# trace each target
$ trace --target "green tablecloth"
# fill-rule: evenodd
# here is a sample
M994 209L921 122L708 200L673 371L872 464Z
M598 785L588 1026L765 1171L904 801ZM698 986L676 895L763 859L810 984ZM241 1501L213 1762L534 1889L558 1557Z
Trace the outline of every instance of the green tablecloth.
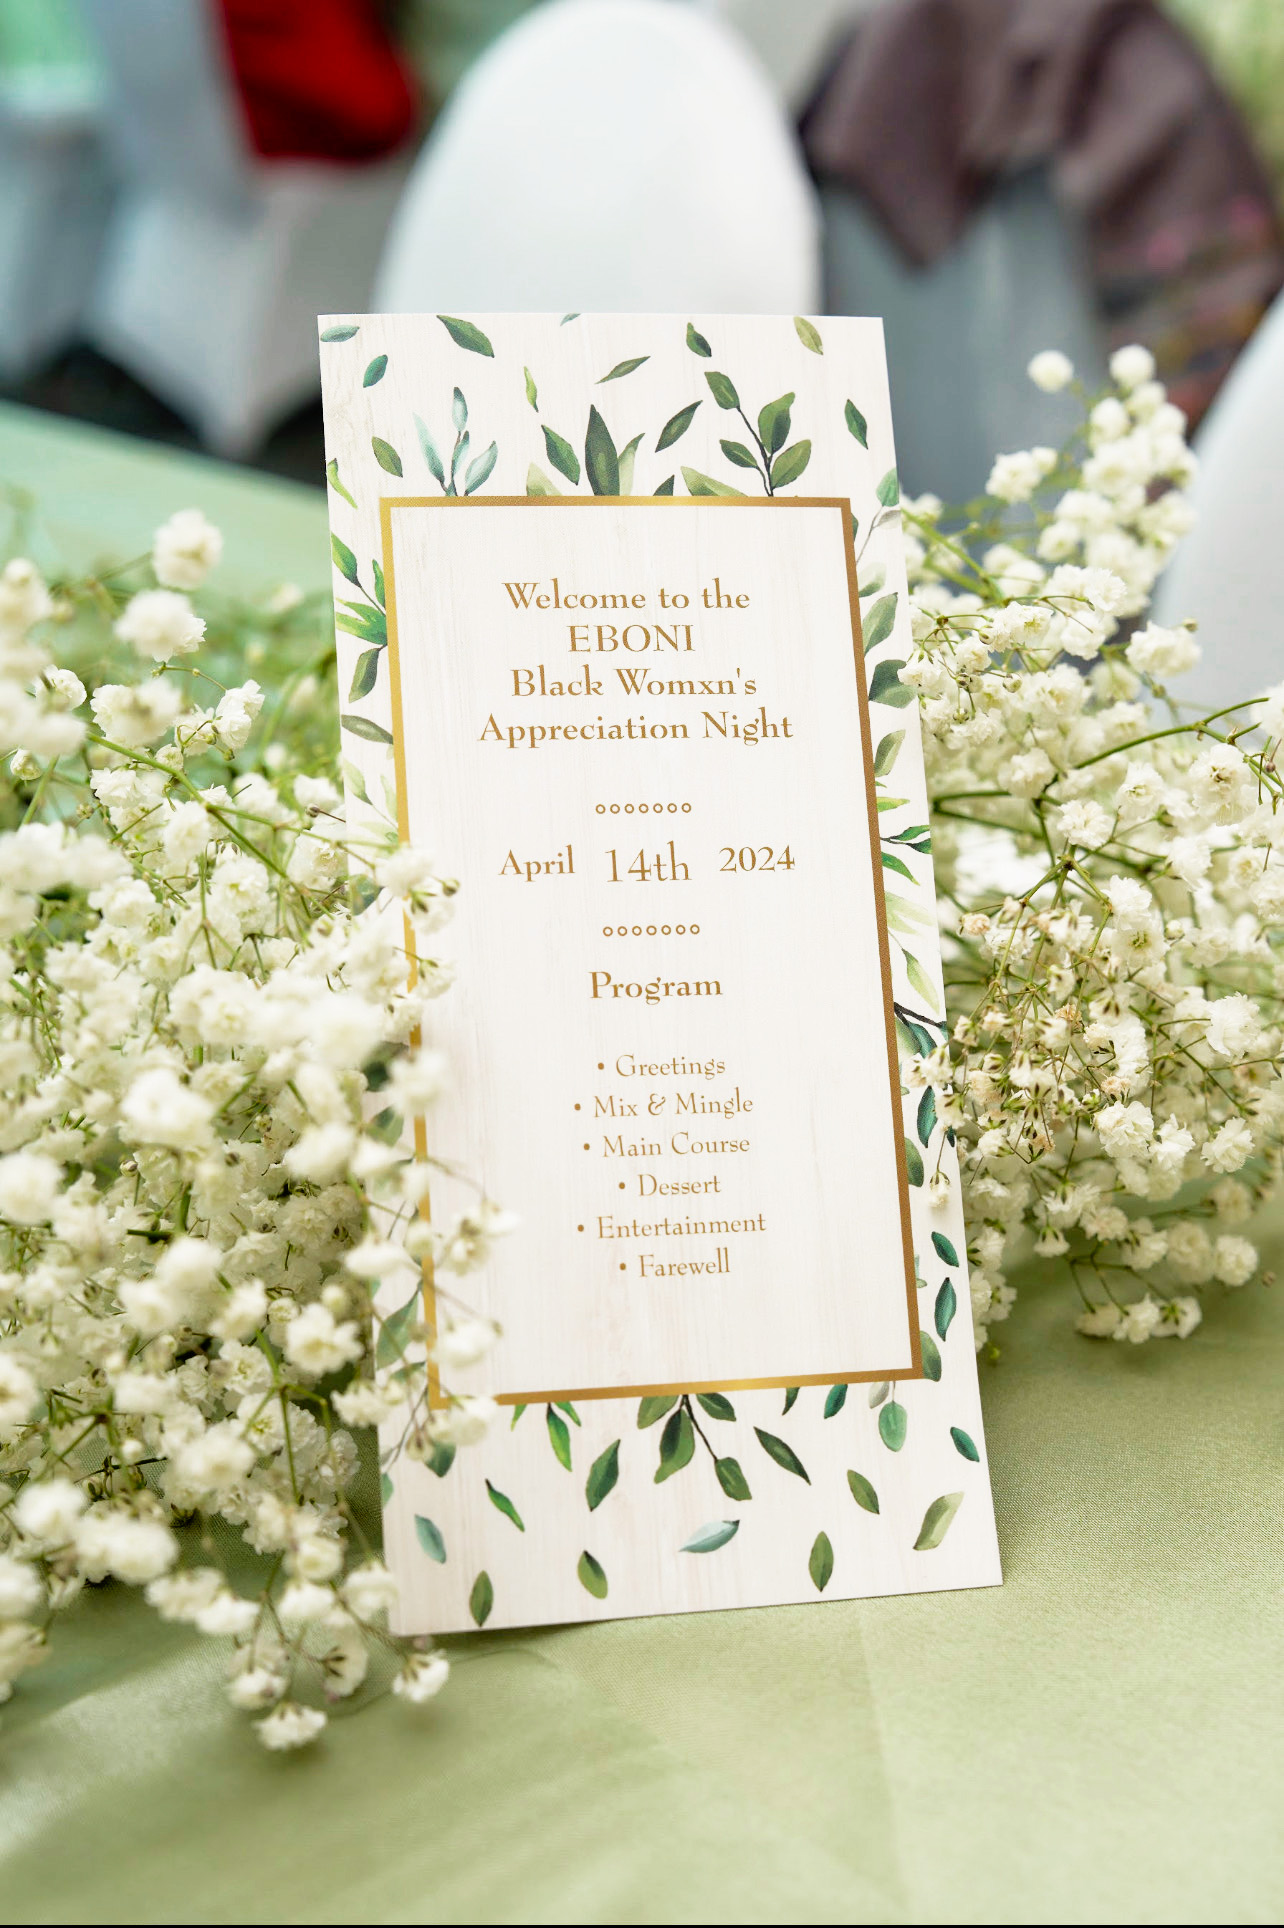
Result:
M63 1622L54 1655L0 1716L0 1917L7 1921L178 1922L1277 1922L1284 1904L1280 1656L1284 1304L1267 1288L1211 1294L1208 1322L1192 1340L1135 1348L1080 1340L1035 1278L982 1385L1007 1582L1003 1589L461 1638L451 1690L425 1711L378 1700L343 1719L317 1751L267 1758L220 1699L221 1644L157 1623L123 1593L97 1589ZM29 425L18 440L25 483L41 485L68 532L83 517L132 549L178 500L200 502L229 529L229 567L258 582L291 575L310 588L325 574L326 544L321 498L98 436ZM16 446L0 414L0 450Z

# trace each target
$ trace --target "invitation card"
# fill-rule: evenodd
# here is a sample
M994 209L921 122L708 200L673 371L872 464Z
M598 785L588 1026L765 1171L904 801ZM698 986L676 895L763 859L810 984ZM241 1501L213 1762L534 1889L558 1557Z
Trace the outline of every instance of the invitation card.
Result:
M992 1584L1000 1578L984 1452L953 1141L917 1066L945 1037L927 811L913 693L897 676L910 647L895 467L880 324L832 317L326 316L321 333L348 807L355 823L396 827L460 884L443 946L456 980L430 1010L450 1081L427 1121L434 1222L492 1199L519 1223L467 1277L429 1276L403 1310L435 1332L461 1301L500 1330L496 1344L448 1383L500 1408L482 1443L412 1457L385 1438L385 1552L402 1585L402 1631L451 1630Z

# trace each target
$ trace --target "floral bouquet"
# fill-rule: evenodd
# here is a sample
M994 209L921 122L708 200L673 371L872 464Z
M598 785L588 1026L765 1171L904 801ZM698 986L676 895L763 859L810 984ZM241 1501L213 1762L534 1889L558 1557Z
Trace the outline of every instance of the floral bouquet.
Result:
M413 1135L447 1071L420 1037L426 1003L450 985L438 938L457 886L418 851L347 829L340 792L330 618L291 591L253 609L190 599L218 560L222 539L197 511L181 511L157 532L151 558L87 580L46 580L21 558L0 575L0 1320L0 1696L45 1650L51 1618L85 1586L113 1578L141 1588L155 1611L228 1643L228 1694L273 1749L307 1743L326 1725L326 1706L381 1678L410 1703L432 1698L449 1669L432 1643L394 1640L383 1625L394 1583L368 1539L374 1426L395 1417L399 1450L429 1460L477 1441L492 1415L489 1401L459 1397L429 1408L427 1378L477 1361L495 1334L444 1287L482 1262L509 1221L484 1197L458 1223L434 1224ZM1016 1296L1004 1271L1034 1253L1052 1282L1072 1279L1083 1333L1135 1342L1194 1331L1209 1292L1243 1286L1258 1262L1240 1227L1279 1175L1284 1098L1276 1061L1283 977L1275 930L1284 904L1284 829L1274 751L1284 732L1284 690L1198 722L1183 722L1168 683L1197 658L1192 634L1142 624L1149 589L1187 521L1193 459L1145 350L1124 350L1071 446L1001 456L984 500L960 517L927 497L883 513L903 516L915 603L913 659L897 666L906 705L919 695L926 742L951 1025L900 1010L924 1146L942 1120L960 1149L978 1344L988 1351ZM426 1331L411 1288L424 1261L435 1266L440 1324ZM372 1287L400 1272L408 1283L402 1311L381 1320ZM1065 357L1046 353L1030 373L1048 391L1074 381Z

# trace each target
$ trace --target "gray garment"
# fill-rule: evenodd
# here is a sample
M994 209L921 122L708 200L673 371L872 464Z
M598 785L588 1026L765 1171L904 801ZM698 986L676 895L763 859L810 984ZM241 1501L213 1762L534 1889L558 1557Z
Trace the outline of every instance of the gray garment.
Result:
M1068 395L1045 396L1024 375L1033 354L1054 347L1067 353L1090 388L1106 382L1105 345L1073 220L1057 204L1046 168L1026 170L1000 186L976 213L960 241L929 268L914 267L853 197L835 186L823 187L825 306L833 314L881 315L884 320L901 485L912 494L932 491L948 502L963 502L983 490L995 453L1062 442L1077 419L1078 407Z

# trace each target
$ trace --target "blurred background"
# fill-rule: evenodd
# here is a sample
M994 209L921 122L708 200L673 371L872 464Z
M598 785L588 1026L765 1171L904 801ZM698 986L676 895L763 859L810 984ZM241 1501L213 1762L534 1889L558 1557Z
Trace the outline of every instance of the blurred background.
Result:
M323 466L314 317L320 310L549 308L858 313L885 316L904 485L961 501L982 488L994 451L1057 440L1070 401L1035 393L1023 370L1037 348L1062 347L1094 384L1115 345L1142 340L1193 423L1205 418L1284 283L1284 0L464 0L0 0L0 400L224 457L321 487Z

